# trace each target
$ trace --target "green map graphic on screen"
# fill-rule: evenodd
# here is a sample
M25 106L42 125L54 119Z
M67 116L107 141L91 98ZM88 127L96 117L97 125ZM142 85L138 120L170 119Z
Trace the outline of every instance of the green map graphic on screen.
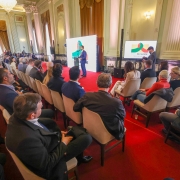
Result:
M131 53L135 53L140 52L148 53L147 47L148 49L149 45L147 44L144 45L144 44L140 42L141 43L136 44L132 44Z

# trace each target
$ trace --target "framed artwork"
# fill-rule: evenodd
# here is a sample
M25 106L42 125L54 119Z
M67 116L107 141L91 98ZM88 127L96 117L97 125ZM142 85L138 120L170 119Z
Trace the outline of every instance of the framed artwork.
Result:
M23 16L17 15L15 15L15 21L18 22L23 22L24 20Z

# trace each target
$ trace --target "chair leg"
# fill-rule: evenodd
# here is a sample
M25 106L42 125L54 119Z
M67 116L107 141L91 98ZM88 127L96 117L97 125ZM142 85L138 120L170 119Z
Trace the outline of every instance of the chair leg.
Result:
M125 134L124 132L124 136L122 140L122 152L124 152L125 146Z
M101 146L101 166L104 166L104 159L105 149L105 145L103 144L99 145Z
M168 130L168 132L165 139L165 143L166 143L170 133L171 127L171 125Z
M134 112L135 104L133 104L133 106L131 116L132 117Z
M76 175L76 180L79 180L79 177L77 167L76 167L74 171L75 177Z
M58 111L55 107L55 119L57 122L58 118Z
M148 127L149 121L152 113L150 112L148 112L147 116L146 125L146 129Z
M67 126L69 126L70 119L68 118L70 117L65 116L67 117Z
M67 123L66 114L64 113L62 113L64 124L65 130L67 127Z

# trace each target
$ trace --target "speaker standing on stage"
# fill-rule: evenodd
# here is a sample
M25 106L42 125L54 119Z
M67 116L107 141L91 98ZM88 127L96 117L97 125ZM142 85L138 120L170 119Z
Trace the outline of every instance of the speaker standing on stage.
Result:
M143 58L143 63L145 59L146 60L152 60L153 64L152 65L152 69L155 70L156 58L156 52L155 52L153 47L151 46L149 46L147 50L149 51L150 55L149 54L148 58Z
M81 46L81 49L82 51L79 57L80 63L81 63L81 67L83 74L80 76L85 77L86 77L86 67L85 66L86 62L86 58L87 54L85 50L84 51L84 46Z

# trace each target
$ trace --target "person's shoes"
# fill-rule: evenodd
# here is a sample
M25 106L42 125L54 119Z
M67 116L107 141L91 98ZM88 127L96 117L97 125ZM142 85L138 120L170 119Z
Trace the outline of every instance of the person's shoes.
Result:
M162 129L162 132L167 135L168 131L166 129Z
M129 99L128 98L125 102L126 105L129 106L130 106L131 100Z
M81 76L84 77L86 77L86 75Z
M83 76L85 75L80 75Z
M82 163L87 163L91 161L92 159L92 157L90 156L83 156L82 158L78 159L78 165L80 165Z

